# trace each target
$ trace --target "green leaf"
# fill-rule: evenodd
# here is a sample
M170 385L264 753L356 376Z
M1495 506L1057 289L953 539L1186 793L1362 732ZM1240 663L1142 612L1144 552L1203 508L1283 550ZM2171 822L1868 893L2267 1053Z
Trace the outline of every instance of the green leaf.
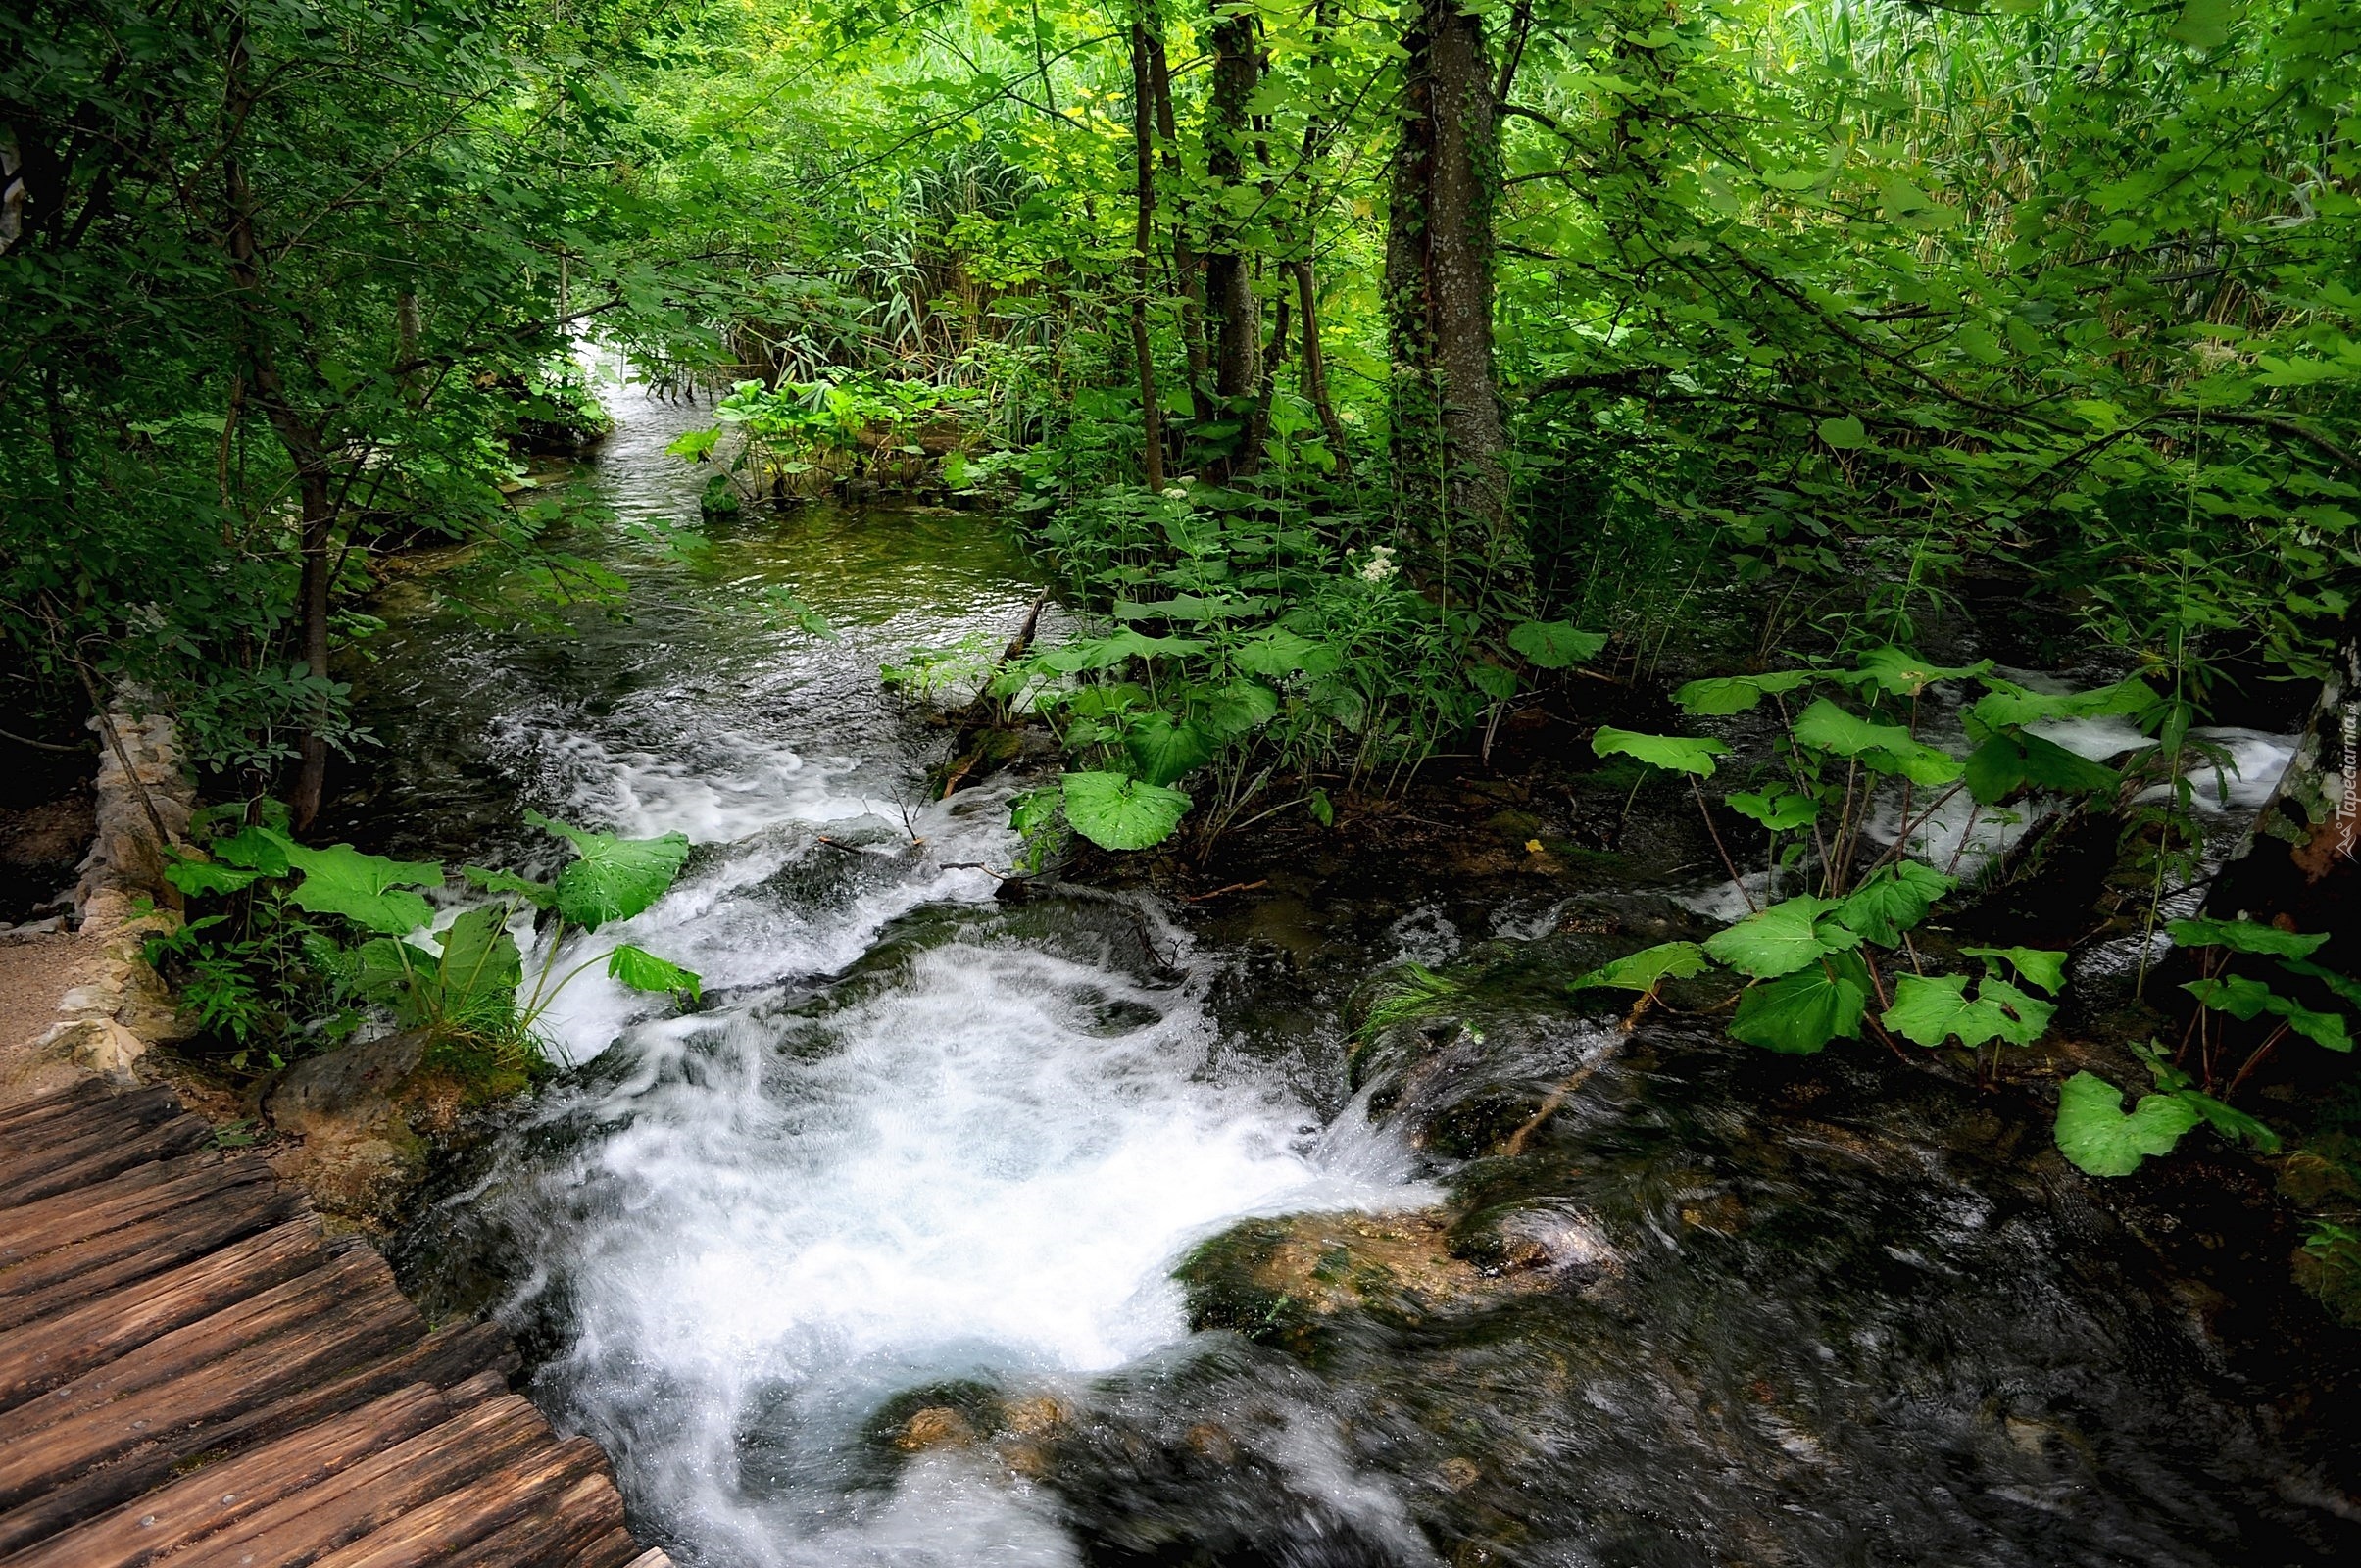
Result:
M2188 983L2182 986L2203 1005L2229 1014L2246 1022L2268 1013L2285 1019L2290 1028L2330 1050L2345 1054L2354 1048L2343 1014L2311 1009L2290 998L2280 995L2263 982L2241 975L2226 975Z
M578 858L562 872L556 883L556 907L562 916L589 931L608 923L632 918L654 905L670 887L691 850L687 837L677 831L649 840L625 840L610 834L579 829L527 810L526 821L570 842Z
M2192 48L2202 51L2211 51L2230 41L2238 14L2238 0L2185 0L2179 18L2167 31L2167 35Z
M2361 982L2302 958L2286 958L2281 960L2281 967L2291 973L2315 979L2344 1002L2361 1007Z
M1666 978L1693 978L1709 966L1704 949L1694 943L1677 941L1653 946L1612 960L1582 975L1568 985L1569 992L1593 988L1626 989L1650 995Z
M552 885L532 880L513 872L464 864L459 871L470 884L485 892L497 894L517 894L539 907L548 908L555 906L558 890Z
M1276 627L1239 645L1232 653L1232 662L1243 671L1275 679L1298 673L1314 674L1331 673L1341 665L1341 657L1334 648Z
M1105 849L1120 851L1144 849L1167 839L1193 803L1187 794L1111 772L1085 771L1065 773L1060 780L1067 820L1080 835Z
M1921 785L1939 786L1959 777L1962 763L1947 753L1916 741L1905 727L1876 723L1849 712L1824 698L1815 700L1795 720L1792 733L1797 743L1841 757L1856 759L1872 770L1902 775Z
M1734 1038L1780 1054L1814 1054L1836 1038L1857 1038L1867 1000L1866 976L1857 959L1846 956L1826 959L1801 972L1751 987L1743 994L1729 1032Z
M434 907L418 893L401 890L417 886L440 886L444 876L439 862L398 862L383 857L363 854L348 844L317 849L291 844L286 851L291 867L305 874L289 901L311 912L341 916L370 931L398 937L431 922Z
M1763 793L1734 792L1725 797L1725 805L1773 831L1786 831L1805 826L1817 819L1820 808L1810 797L1791 791L1774 789Z
M1493 702L1505 702L1515 695L1518 685L1517 677L1512 670L1498 664L1481 663L1468 670L1469 682Z
M1606 634L1580 630L1568 623L1529 621L1513 626L1507 634L1508 646L1538 667L1549 669L1566 668L1595 657L1606 645Z
M250 826L229 837L215 840L207 847L216 861L252 869L265 876L284 876L290 871L286 841L276 834L262 827Z
M1819 419L1816 429L1822 441L1832 448L1839 450L1855 450L1866 447L1869 442L1864 424L1859 418L1849 416Z
M1857 946L1861 938L1854 932L1822 917L1839 908L1837 901L1801 896L1774 905L1713 935L1703 946L1714 959L1740 972L1758 978L1771 978L1798 971L1826 955Z
M1648 765L1701 776L1710 776L1715 768L1714 758L1728 755L1730 748L1722 742L1711 738L1641 734L1603 725L1593 735L1593 750L1597 756L1627 755Z
M1923 1047L1934 1048L1954 1036L1972 1050L2001 1034L2000 1008L1966 997L1967 975L1924 976L1906 973L1894 979L1894 1004L1880 1017L1886 1028Z
M2279 1152L2282 1141L2269 1126L2251 1115L2228 1104L2191 1087L2184 1087L2174 1092L2176 1098L2190 1105L2221 1136L2234 1143L2243 1140L2265 1154Z
M1688 712L1700 715L1724 715L1754 710L1766 695L1782 695L1804 686L1820 674L1811 670L1791 670L1748 676L1712 677L1687 682L1674 693L1674 702Z
M1966 710L1971 736L2044 720L2145 712L2158 702L2155 692L2137 677L2080 694L2044 694L1987 675L1982 678L1989 691Z
M1125 746L1141 777L1155 785L1169 784L1212 760L1217 750L1217 739L1205 727L1191 720L1177 720L1169 714L1157 710L1134 719L1124 734Z
M2176 943L2185 947L2222 947L2238 953L2305 960L2331 938L2329 933L2308 934L2285 931L2248 920L2225 920L2206 918L2192 918L2168 921L2166 929Z
M1981 675L1993 668L1993 662L1988 659L1967 666L1937 666L1901 649L1888 646L1861 655L1854 671L1845 673L1844 677L1858 684L1874 686L1895 696L1916 696L1934 683Z
M2145 1158L2169 1152L2184 1135L2201 1119L2201 1111L2178 1096L2157 1094L2142 1095L2131 1114L2122 1112L2123 1091L2087 1071L2079 1071L2062 1085L2054 1132L2058 1149L2076 1165L2093 1176L2116 1177L2131 1174Z
M1954 888L1956 880L1916 861L1898 860L1877 870L1836 907L1836 920L1867 941L1890 947L1898 943L1902 932L1919 924L1935 904Z
M1970 755L1964 775L1971 794L1984 805L1997 804L2028 785L2062 794L2106 794L2121 786L2121 775L2102 764L2088 760L2039 736L2009 731L1992 734Z
M625 944L616 946L609 956L607 973L628 988L641 992L684 995L692 1004L701 1000L701 976L633 945Z
M1998 1030L2000 1037L2012 1045L2029 1046L2037 1042L2046 1031L2055 1011L2055 1004L2033 997L2009 983L1996 977L1987 976L1978 985L1979 1002L1994 1006L2002 1020Z
M341 972L347 985L363 1000L382 1004L403 1004L412 1023L421 1021L412 1004L415 991L439 964L439 956L393 937L376 937L361 944L344 960Z
M185 858L174 852L168 852L172 857L164 868L165 878L184 894L190 896L221 895L238 891L261 879L263 873L257 870Z
M2065 952L2021 947L1992 948L1969 947L1962 950L1963 956L2003 960L2013 968L2020 981L2054 996L2064 985L2064 966L2068 956ZM1987 967L1996 973L1996 968L1989 962Z
M1226 739L1252 732L1277 715L1280 704L1277 694L1260 682L1237 679L1203 697L1203 715L1205 723L1218 735Z

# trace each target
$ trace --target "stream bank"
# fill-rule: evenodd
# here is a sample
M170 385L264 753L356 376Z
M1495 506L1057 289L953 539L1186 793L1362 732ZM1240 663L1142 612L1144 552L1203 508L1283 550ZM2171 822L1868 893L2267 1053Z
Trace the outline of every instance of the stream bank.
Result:
M614 1451L636 1524L686 1562L719 1565L899 1563L2027 1562L2333 1560L2356 1544L2349 1336L2287 1283L2285 1223L2249 1162L2202 1153L2104 1189L2059 1162L2035 1096L1848 1048L1800 1065L1728 1043L1710 1019L1656 1011L1627 1036L1606 1004L1568 1004L1563 980L1620 951L1713 926L1713 855L1685 801L1581 765L1582 711L1505 734L1497 771L1440 766L1399 805L1242 837L1205 866L1089 867L1007 898L1008 775L931 801L919 785L944 736L878 676L915 648L1000 647L1038 594L1039 575L988 519L827 505L716 521L686 551L641 550L636 530L689 525L698 474L661 450L695 415L616 394L617 432L586 476L616 516L597 547L628 584L627 618L584 611L558 629L397 603L361 699L401 750L346 778L331 830L387 853L531 864L522 807L643 835L679 828L698 846L676 890L625 931L706 975L705 1004L685 1013L592 985L556 1019L560 1076L443 1161L393 1253L407 1283L445 1311L489 1306L520 1336L544 1408ZM1407 1000L1378 981L1415 962L1448 984ZM785 594L825 617L831 637L765 611ZM2058 1060L2109 1037L2069 1019Z

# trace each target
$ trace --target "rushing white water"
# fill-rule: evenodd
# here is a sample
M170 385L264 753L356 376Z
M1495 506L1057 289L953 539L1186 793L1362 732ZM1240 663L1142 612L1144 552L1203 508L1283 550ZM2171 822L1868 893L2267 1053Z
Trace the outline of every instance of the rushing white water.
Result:
M1002 584L977 607L929 602L945 585L917 581L906 603L851 608L836 643L735 635L720 659L732 695L692 690L665 649L698 637L696 614L602 649L620 665L599 679L634 695L594 705L516 680L488 702L481 746L519 795L544 809L637 836L681 830L700 848L681 883L654 908L615 933L701 972L709 1005L678 1017L587 972L546 1019L576 1073L548 1095L476 1188L447 1200L455 1224L496 1224L535 1266L503 1310L556 1345L537 1385L557 1417L609 1445L637 1514L686 1564L1057 1563L1073 1550L1046 1498L987 1446L930 1451L896 1464L875 1424L897 1396L960 1378L1073 1405L1087 1379L1184 1337L1183 1301L1168 1270L1189 1246L1239 1215L1403 1201L1404 1152L1373 1143L1342 1148L1288 1090L1282 1070L1227 1045L1205 1005L1211 971L1148 904L1077 898L1007 911L991 898L1010 855L1006 786L916 806L910 755L926 738L878 692L876 666L915 638L1005 625L1023 601ZM641 503L678 517L683 485L630 466L682 419L618 395L617 484L651 483ZM1335 1465L1304 1482L1345 1505L1375 1483ZM846 608L798 583L834 619Z

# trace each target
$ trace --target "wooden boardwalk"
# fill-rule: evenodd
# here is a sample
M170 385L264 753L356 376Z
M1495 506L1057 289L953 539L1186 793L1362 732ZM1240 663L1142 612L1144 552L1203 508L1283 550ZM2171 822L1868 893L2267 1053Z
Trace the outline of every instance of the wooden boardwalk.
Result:
M0 1112L0 1568L666 1568L667 1558L633 1542L606 1457L589 1438L559 1439L529 1402L508 1391L519 1358L503 1329L472 1323L430 1331L372 1248L325 1236L310 1205L252 1153L213 1149L211 1130L161 1087L117 1094L89 1083Z

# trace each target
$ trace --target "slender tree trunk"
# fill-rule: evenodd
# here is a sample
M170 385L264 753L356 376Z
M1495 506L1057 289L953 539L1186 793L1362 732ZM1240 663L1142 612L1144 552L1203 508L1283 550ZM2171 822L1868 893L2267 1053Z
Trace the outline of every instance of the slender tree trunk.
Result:
M1404 37L1403 111L1393 170L1385 282L1393 363L1392 404L1399 480L1412 514L1441 563L1480 554L1490 574L1514 567L1520 554L1510 526L1505 437L1495 378L1492 331L1493 272L1492 221L1498 184L1494 82L1482 22L1450 0L1413 0Z
M1223 418L1247 421L1259 385L1259 317L1251 270L1251 259L1221 197L1241 180L1251 134L1249 105L1257 83L1259 64L1253 14L1216 15L1210 34L1214 57L1205 140L1206 172L1216 186L1205 259L1206 304L1214 334L1214 388ZM1251 467L1253 455L1242 440L1233 466Z
M260 250L254 227L255 201L234 145L222 159L227 220L223 237L248 363L248 383L293 465L298 482L299 641L310 675L324 681L328 671L331 547L334 514L324 426L304 416L291 403L271 343ZM290 802L295 827L306 828L317 815L324 784L327 751L325 731L330 712L323 694L300 742L298 771ZM243 91L243 30L232 35L228 57L231 124L241 124L252 104Z
M1308 259L1299 259L1289 264L1297 286L1303 352L1303 387L1314 407L1337 463L1343 466L1351 461L1346 435L1334 408L1326 383L1324 357L1320 341L1316 287L1312 264Z
M1131 311L1131 335L1141 396L1144 481L1152 491L1164 488L1163 439L1149 317L1149 304L1156 198L1152 119L1155 101L1154 79L1149 51L1150 35L1144 18L1135 20L1131 28L1134 86L1133 125L1137 199L1133 265L1134 287Z
M1185 200L1175 200L1171 231L1173 267L1181 299L1182 327L1188 389L1194 417L1205 417L1209 362L1205 331L1205 288L1203 268L1191 238ZM1150 69L1165 172L1176 190L1181 189L1185 175L1159 16L1152 2L1146 11L1150 23L1148 44Z

